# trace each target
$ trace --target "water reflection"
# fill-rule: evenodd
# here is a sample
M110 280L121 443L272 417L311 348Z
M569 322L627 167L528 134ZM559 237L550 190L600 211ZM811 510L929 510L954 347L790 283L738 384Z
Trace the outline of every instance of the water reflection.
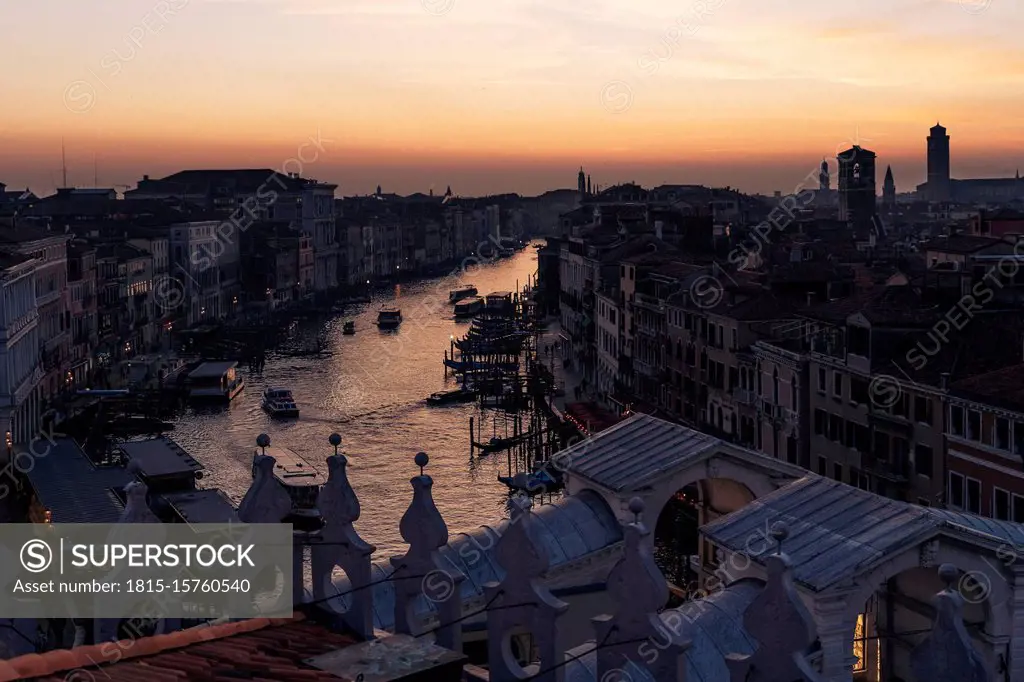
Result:
M468 419L479 412L473 403L429 409L424 402L427 395L446 388L442 359L452 336L465 334L465 323L454 321L447 293L461 282L476 285L482 294L521 287L536 270L536 251L530 247L511 258L471 268L458 280L449 278L400 285L390 292L327 320L298 321L293 327L293 349L315 348L319 337L330 354L308 357L269 354L262 376L240 369L247 383L243 392L227 409L191 411L178 420L172 436L208 469L204 485L220 487L238 504L251 482L251 459L257 434L267 432L275 445L291 448L316 465L334 452L326 440L333 430L343 435L342 449L349 458L349 476L361 500L362 515L355 527L384 554L405 551L397 526L411 498L409 479L418 473L412 458L420 449L431 454L427 473L433 477L435 499L453 535L506 516L507 489L495 479L505 473L506 457L501 453L470 462ZM291 389L302 414L298 420L272 419L260 406L260 396L267 386ZM383 332L376 327L377 310L385 303L402 309L403 323L397 331ZM356 334L342 335L344 321L355 321Z

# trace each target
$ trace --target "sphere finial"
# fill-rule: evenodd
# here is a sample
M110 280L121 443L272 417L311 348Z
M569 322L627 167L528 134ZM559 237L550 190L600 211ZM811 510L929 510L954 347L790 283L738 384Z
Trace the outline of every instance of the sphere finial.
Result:
M783 542L788 538L789 534L788 526L784 521L779 521L771 526L771 534L778 544L778 553L781 554Z
M257 446L263 449L270 446L271 442L270 438L266 433L262 433L257 437L256 442Z
M338 449L342 441L341 436L337 433L331 433L328 439L329 444L333 446L335 451L334 455L338 455Z
M429 456L424 452L420 452L415 455L414 459L414 463L420 468L420 474L422 477L424 467L428 464L429 460Z
M640 518L645 509L645 502L639 497L633 497L630 501L628 507L630 512L634 514L634 523L640 523Z
M951 589L959 574L959 572L957 568L951 564L945 563L939 566L938 573L940 578L945 584L947 590Z

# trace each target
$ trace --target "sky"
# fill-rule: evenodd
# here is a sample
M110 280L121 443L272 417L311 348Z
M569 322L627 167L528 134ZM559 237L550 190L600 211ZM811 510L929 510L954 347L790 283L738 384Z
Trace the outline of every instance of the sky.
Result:
M134 0L7 0L0 34L0 182L46 194L62 183L61 143L65 145L69 186L133 186L145 173L155 178L186 168L284 168L339 185L338 195L365 194L378 186L398 193L451 189L458 195L573 188L581 164L601 186L622 182L727 185L749 192L792 191L827 158L856 143L877 152L880 178L890 163L900 192L925 180L925 136L937 120L950 129L953 177L1011 177L1024 158L1024 4L1014 0L859 0L856 4L802 0Z

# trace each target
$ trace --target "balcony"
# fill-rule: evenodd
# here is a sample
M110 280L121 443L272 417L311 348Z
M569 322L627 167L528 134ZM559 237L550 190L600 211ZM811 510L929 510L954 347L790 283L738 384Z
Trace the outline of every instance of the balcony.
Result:
M865 453L863 457L862 468L866 472L893 483L906 484L910 481L910 465L908 457L900 455L895 456L887 455L877 455Z
M756 404L757 397L754 391L749 389L734 388L732 392L732 397L737 404L750 406Z
M641 360L635 357L634 362L634 367L637 373L650 378L658 378L659 373L655 365Z
M884 429L898 434L907 438L912 438L914 433L915 425L913 421L908 418L880 410L870 410L868 417L869 426Z

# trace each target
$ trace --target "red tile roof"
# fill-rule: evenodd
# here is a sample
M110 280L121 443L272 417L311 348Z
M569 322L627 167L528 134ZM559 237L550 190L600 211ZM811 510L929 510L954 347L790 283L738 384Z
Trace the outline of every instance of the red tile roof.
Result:
M340 678L304 664L303 660L347 647L358 642L354 637L334 632L320 625L307 621L298 613L291 619L272 619L260 618L211 626L202 626L155 636L27 655L0 662L0 682L33 678L47 682L64 682L68 680L102 680L109 682L203 682L244 679L272 682L337 682Z

